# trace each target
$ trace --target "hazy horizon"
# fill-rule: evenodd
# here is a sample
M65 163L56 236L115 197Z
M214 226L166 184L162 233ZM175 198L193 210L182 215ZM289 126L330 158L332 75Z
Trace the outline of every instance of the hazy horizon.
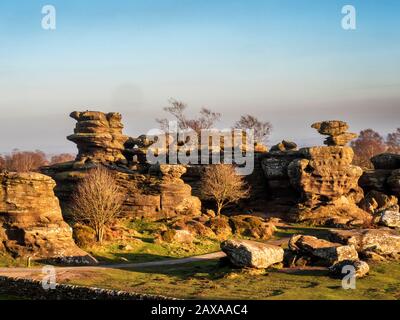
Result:
M337 119L347 121L353 133L370 127L384 135L400 126L400 21L398 17L400 2L393 0L378 0L350 1L357 11L357 30L343 30L341 25L343 1L282 0L260 1L233 1L126 0L86 2L74 0L66 2L56 0L45 3L39 1L3 0L0 4L0 106L2 122L0 128L0 153L14 149L29 150L39 149L49 153L76 152L76 146L65 137L72 133L76 122L67 115L74 110L116 111L123 115L124 133L130 136L137 136L157 126L154 119L166 116L162 109L171 97L184 101L189 105L188 111L196 113L203 105L223 114L219 128L229 127L243 114L252 114L273 124L273 129L269 145L284 139L292 140L301 145L322 144L324 138L309 126L315 121ZM54 5L57 11L57 30L50 31L41 29L42 7L46 4Z

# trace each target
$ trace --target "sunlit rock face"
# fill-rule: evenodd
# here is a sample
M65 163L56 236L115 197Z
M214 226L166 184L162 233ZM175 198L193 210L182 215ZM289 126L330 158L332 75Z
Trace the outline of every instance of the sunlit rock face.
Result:
M74 111L69 115L78 122L77 123L73 134L67 137L67 139L77 144L78 150L79 152L76 161L83 163L87 161L97 162L101 162L105 161L110 162L125 162L126 160L122 153L124 150L124 144L128 139L128 137L122 134L123 126L121 122L121 114L112 112L107 114L102 112L92 111L83 111L85 112Z
M143 136L135 139L125 136L122 132L121 114L115 112L107 113L95 111L75 111L69 115L77 121L74 133L66 138L76 143L79 151L76 160L69 162L43 167L41 171L55 180L57 185L55 191L61 202L63 208L67 208L77 184L85 177L90 170L98 166L104 166L113 173L118 184L126 195L122 215L133 217L143 217L155 220L178 215L199 215L201 210L201 203L199 198L192 196L192 188L180 178L186 171L186 167L179 165L150 165L146 160L146 150L154 142ZM133 159L134 154L137 159Z
M54 180L47 176L37 173L5 173L0 173L0 249L16 257L30 258L42 260L55 260L63 263L80 264L95 264L96 260L76 246L72 238L72 231L68 224L64 222L58 200L53 191L55 184Z
M325 141L326 146L320 146L305 148L298 150L276 151L271 153L263 162L263 168L272 194L276 190L282 190L281 194L287 193L298 195L297 202L291 210L290 218L297 221L307 221L317 224L344 225L362 225L371 221L371 216L356 205L363 197L363 191L358 185L358 181L363 172L360 167L352 165L354 153L351 147L345 146L356 135L347 133L348 125L341 121L324 121L311 125L320 133L329 136Z

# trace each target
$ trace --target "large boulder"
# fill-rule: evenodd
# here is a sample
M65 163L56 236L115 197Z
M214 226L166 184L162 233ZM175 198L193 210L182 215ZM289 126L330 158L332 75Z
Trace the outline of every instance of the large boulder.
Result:
M396 211L391 211L387 210L383 212L382 212L379 223L381 224L388 227L395 228L400 228L400 212Z
M3 245L3 250L15 257L30 257L37 260L53 261L70 264L96 264L96 260L84 251L77 247L73 240L71 227L63 220L58 200L54 194L55 182L50 177L37 173L0 173L0 241Z
M358 253L365 258L391 258L398 259L400 254L400 235L398 231L383 228L379 229L364 229L342 230L331 230L330 240L346 245L354 245Z
M307 255L322 260L330 265L344 260L358 260L358 254L353 245L343 245L314 237L312 236L294 235L289 241L289 249L294 252L298 255Z
M283 261L284 251L281 247L258 242L247 240L227 240L222 243L221 246L222 251L224 251L232 264L238 267L248 267L253 268L264 269L269 267L274 264L279 263Z

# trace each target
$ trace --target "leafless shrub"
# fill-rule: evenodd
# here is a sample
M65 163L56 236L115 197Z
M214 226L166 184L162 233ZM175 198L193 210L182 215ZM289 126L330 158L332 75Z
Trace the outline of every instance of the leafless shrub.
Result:
M75 221L88 225L95 230L97 240L100 244L103 240L105 227L111 223L116 217L120 213L125 196L118 185L112 173L104 167L97 167L89 172L85 178L80 182L72 197L71 213Z
M218 215L222 212L221 211L226 205L238 202L240 200L248 197L250 191L245 182L243 177L236 174L234 166L223 164L219 164L215 165L212 165L206 168L202 178L202 193L204 198L215 201Z

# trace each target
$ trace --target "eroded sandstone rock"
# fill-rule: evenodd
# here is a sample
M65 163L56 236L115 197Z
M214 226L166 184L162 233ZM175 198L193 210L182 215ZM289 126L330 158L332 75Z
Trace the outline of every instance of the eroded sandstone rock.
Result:
M337 243L333 243L329 241L321 239L312 236L294 235L289 241L289 249L297 254L301 256L306 255L323 260L329 264L333 264L345 260L358 260L358 255L356 250L353 245L341 245Z
M76 143L79 151L76 161L79 163L84 163L89 160L95 162L122 162L127 161L122 153L124 149L124 144L128 138L128 137L122 134L123 126L121 122L121 115L118 113L105 113L94 111L86 111L82 112L76 111L69 115L77 121L77 123L73 134L67 137L68 140Z
M347 245L354 245L358 253L364 257L368 258L372 256L378 257L399 259L400 250L400 235L397 231L389 229L382 228L380 229L365 229L343 230L331 230L331 240L337 242Z
M41 260L49 260L69 264L94 264L98 262L87 253L77 247L72 238L72 228L63 220L58 200L55 196L53 190L56 184L50 177L37 173L0 173L0 239L5 251L16 257L30 258Z
M331 121L326 121L315 123L311 127L317 129L320 134L325 135L329 135L323 143L329 146L345 146L349 142L357 137L357 134L347 132L348 128L349 128L346 122L335 120Z
M353 267L355 272L355 274L354 274L356 278L362 278L366 276L369 272L370 269L368 264L364 261L358 260L343 260L332 265L329 269L330 272L333 276L342 278L344 275L348 274L350 269L347 267Z
M400 212L396 211L391 211L387 210L383 212L382 212L379 223L381 224L388 227L395 228L400 228Z
M221 243L221 248L227 255L229 259L232 264L238 267L248 267L253 268L264 269L269 267L274 264L279 263L283 261L284 251L281 247L276 246L258 242L247 240L228 240Z

